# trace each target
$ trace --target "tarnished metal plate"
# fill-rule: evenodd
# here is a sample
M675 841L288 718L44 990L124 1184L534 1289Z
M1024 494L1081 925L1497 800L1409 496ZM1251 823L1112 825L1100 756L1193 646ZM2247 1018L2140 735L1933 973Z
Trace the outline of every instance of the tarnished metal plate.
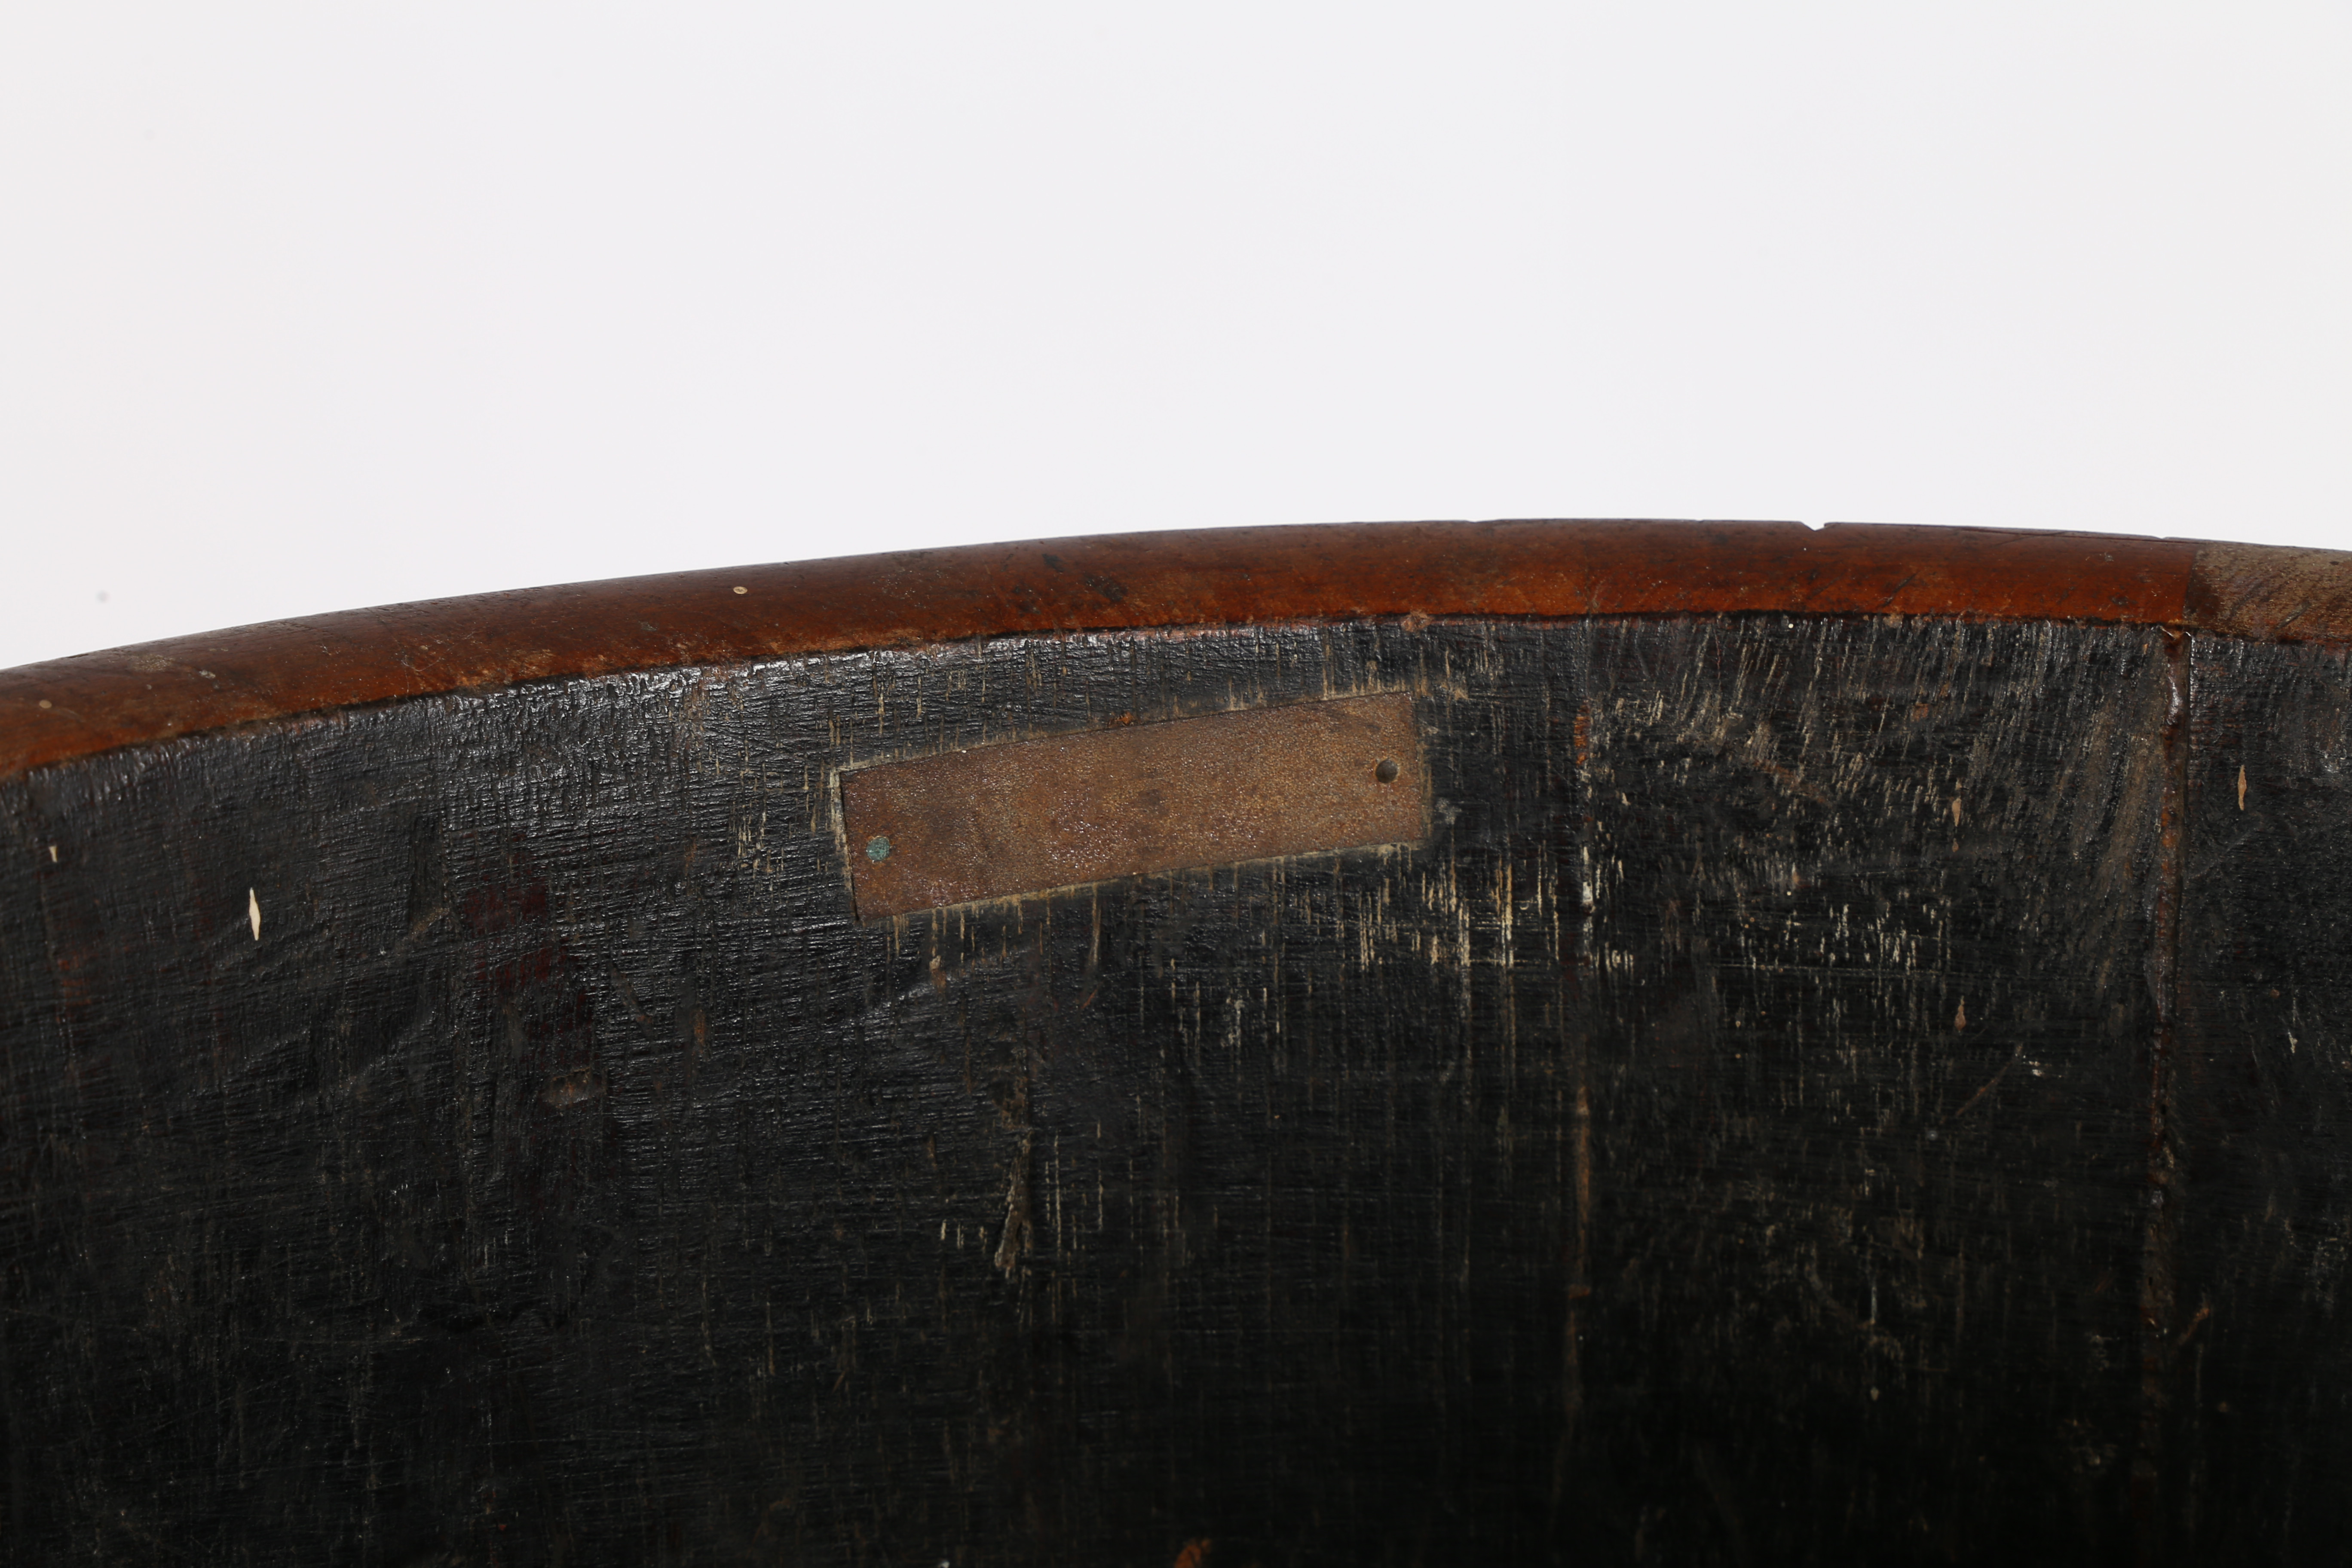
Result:
M1386 695L1299 704L993 745L845 772L840 789L856 911L863 920L1143 873L1423 839L1427 830L1427 779L1409 696Z

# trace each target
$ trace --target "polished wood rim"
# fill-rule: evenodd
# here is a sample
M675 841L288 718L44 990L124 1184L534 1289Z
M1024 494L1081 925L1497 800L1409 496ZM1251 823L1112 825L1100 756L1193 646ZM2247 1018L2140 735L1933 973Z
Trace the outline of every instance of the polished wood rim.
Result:
M2274 640L2352 640L2352 553L2079 533L1871 525L1534 521L1289 526L1105 536L965 547L570 584L374 608L256 625L0 670L0 778L120 747L340 708L540 679L957 641L992 636L1375 618L1520 617L1769 612L2143 625Z

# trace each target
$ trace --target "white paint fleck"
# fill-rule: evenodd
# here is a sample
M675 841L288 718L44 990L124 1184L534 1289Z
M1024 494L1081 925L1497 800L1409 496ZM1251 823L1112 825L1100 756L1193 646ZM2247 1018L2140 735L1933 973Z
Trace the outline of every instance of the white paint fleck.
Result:
M52 843L48 847L49 858L54 864L59 861L58 847Z
M260 939L261 931L261 913L258 903L257 890L249 888L248 892L248 919L254 940L257 942Z

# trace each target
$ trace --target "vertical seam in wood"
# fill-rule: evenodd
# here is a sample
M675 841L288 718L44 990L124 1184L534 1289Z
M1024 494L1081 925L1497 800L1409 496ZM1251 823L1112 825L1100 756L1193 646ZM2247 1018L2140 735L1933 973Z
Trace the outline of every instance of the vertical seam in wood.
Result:
M2146 1564L2162 1560L2164 1516L2160 1504L2164 1429L2173 1358L2170 1326L2175 1314L2179 1188L2171 1100L2179 988L2190 734L2191 637L2182 631L2163 632L2168 701L2159 737L2162 773L2158 821L2158 858L2148 979L2155 1016L2147 1060L2147 1131L2139 1310L2140 1392L2137 1436L2130 1480L2131 1504L2139 1562Z
M1589 855L1594 825L1590 760L1591 698L1587 694L1580 699L1571 729L1576 794L1578 858L1568 873L1576 892L1573 907L1562 912L1555 898L1554 911L1564 939L1559 944L1565 1031L1570 1047L1570 1087L1572 1093L1573 1217L1564 1315L1561 1426L1549 1502L1549 1519L1555 1531L1573 1461L1574 1446L1584 1398L1580 1360L1583 1302L1591 1297L1590 1241L1592 1216L1591 1113L1589 1078L1589 1016L1582 994L1582 969L1592 948L1595 898L1590 883Z

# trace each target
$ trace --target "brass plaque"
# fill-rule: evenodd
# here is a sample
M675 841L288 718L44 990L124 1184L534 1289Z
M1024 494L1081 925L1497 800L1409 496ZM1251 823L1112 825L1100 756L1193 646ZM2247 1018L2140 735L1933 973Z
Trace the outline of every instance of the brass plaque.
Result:
M856 905L862 920L1131 875L1424 839L1427 830L1427 779L1409 696L1389 695L1297 704L982 747L848 771L839 784Z

